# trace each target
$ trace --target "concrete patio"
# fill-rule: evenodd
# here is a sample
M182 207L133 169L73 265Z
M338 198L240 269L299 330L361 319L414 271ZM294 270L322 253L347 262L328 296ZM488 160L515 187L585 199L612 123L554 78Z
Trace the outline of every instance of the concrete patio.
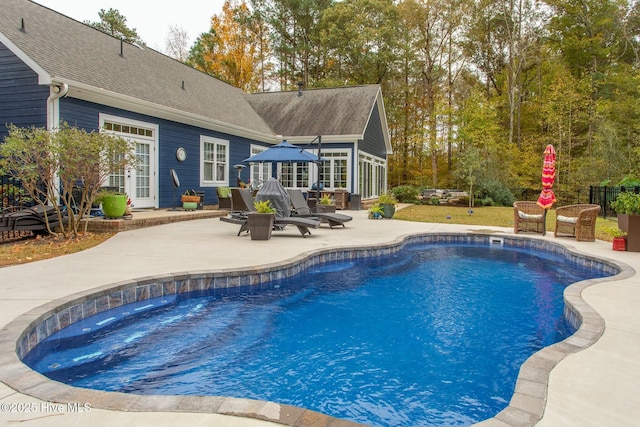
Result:
M294 226L278 232L268 241L253 241L247 236L236 236L237 228L214 217L168 223L121 232L101 245L86 251L53 259L0 269L0 322L3 326L3 338L7 337L9 325L29 311L62 298L114 283L149 276L210 270L252 268L256 266L276 264L314 251L347 246L375 245L392 242L403 236L431 232L474 233L511 235L513 230L499 227L477 227L448 224L415 223L396 220L368 221L366 211L345 211L355 218L344 228L329 229L325 226L312 231L312 236L303 239ZM602 337L586 350L567 356L552 370L549 379L546 408L539 426L633 426L640 420L640 360L640 278L633 272L628 278L597 284L582 290L582 297L604 320L606 326ZM255 426L278 425L264 420L277 420L293 414L270 415L277 405L264 405L253 411L263 415L260 419L209 413L172 410L170 405L158 404L159 412L140 411L132 407L127 411L100 409L98 404L88 412L70 411L18 392L2 383L0 387L0 425L56 426L95 426L130 425L159 427L180 425ZM566 238L556 239L550 234L545 237L530 234L531 239L543 239L564 244L581 252L624 263L636 270L640 267L640 253L612 252L610 242L585 243ZM347 425L351 423L299 415L293 425ZM1 342L0 369L6 373L15 367L8 363L11 348L15 351L15 342ZM246 407L246 402L227 400L217 406L229 405L227 413L247 412L247 407L234 410L234 404ZM168 214L161 211L134 213L134 217L160 218ZM487 425L509 425L494 418Z

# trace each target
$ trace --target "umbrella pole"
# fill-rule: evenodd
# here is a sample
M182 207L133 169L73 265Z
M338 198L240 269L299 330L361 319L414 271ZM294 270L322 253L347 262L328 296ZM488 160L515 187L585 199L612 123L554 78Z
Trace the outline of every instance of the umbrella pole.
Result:
M547 209L544 209L543 218L543 225L542 236L545 236L546 234L546 225Z
M318 168L317 175L317 181L316 188L317 194L316 199L316 203L319 203L320 198L321 172L322 163L321 160L322 138L321 134L318 137L318 148L317 153L318 151L317 158L318 156L317 170Z

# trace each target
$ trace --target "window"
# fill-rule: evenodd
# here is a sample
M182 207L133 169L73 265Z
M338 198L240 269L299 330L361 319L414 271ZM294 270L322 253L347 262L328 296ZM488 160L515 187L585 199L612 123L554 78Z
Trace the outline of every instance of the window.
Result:
M386 189L387 174L386 163L383 159L360 153L359 158L359 191L363 198L375 197L383 193Z
M280 180L283 186L287 188L309 188L309 163L284 163L280 165Z
M201 137L201 186L217 186L219 185L228 186L229 178L229 141L213 138Z
M321 183L325 189L349 188L349 151L321 151L321 156L324 160L321 167Z
M265 182L266 182L271 175L271 168L272 166L270 162L265 162L261 163L252 163L250 167L250 178L252 187L258 188ZM266 150L266 147L252 145L250 150L251 156L258 154Z

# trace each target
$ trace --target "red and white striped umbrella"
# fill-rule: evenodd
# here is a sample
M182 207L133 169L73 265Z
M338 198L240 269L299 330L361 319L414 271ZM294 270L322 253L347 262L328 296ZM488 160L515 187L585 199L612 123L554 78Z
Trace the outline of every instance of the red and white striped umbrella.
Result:
M544 161L542 173L542 190L536 204L544 209L550 209L552 205L556 202L556 197L552 189L555 179L556 170L555 166L556 158L556 153L553 146L549 143L544 152Z

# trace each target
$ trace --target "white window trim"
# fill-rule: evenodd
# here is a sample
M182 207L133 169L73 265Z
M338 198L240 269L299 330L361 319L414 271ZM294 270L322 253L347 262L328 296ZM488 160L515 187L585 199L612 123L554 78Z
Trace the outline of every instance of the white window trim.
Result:
M254 173L254 164L250 164L249 171L249 176L250 184L255 185L259 185L263 184L265 180L263 180L261 176L256 177ZM267 177L271 176L271 170L272 166L270 162L264 162L262 163L258 163L258 167L261 171L260 176L263 172ZM269 147L259 145L251 144L250 149L250 156L260 153L268 149Z
M348 154L345 156L326 158L331 162L332 166L330 170L331 175L330 180L332 186L328 188L325 188L325 190L330 191L334 191L337 189L333 187L334 183L334 177L333 162L330 161L333 159L347 160L347 177L346 190L352 188L352 169L353 163L352 159L353 153L351 149L345 148L335 149L327 148L325 149L323 148L320 154L322 158L328 153ZM316 183L315 179L317 178L317 170L318 166L314 164L313 167L314 172L313 173L314 180L310 182L310 186ZM314 154L318 155L317 154L317 150L313 150Z
M370 164L372 169L371 178L372 193L369 197L376 197L387 190L388 168L387 160L365 152L360 151L358 154L358 173L360 173L360 163L366 164ZM378 167L382 167L385 179L382 188L377 187L380 180L380 177L378 173ZM358 188L357 192L364 193L363 188L364 182L358 182Z
M230 149L228 140L201 135L200 140L200 162L199 160L200 168L200 187L217 187L222 186L227 187L229 186L230 168ZM211 143L226 146L225 171L225 179L218 181L205 181L204 172L204 149L205 143Z

